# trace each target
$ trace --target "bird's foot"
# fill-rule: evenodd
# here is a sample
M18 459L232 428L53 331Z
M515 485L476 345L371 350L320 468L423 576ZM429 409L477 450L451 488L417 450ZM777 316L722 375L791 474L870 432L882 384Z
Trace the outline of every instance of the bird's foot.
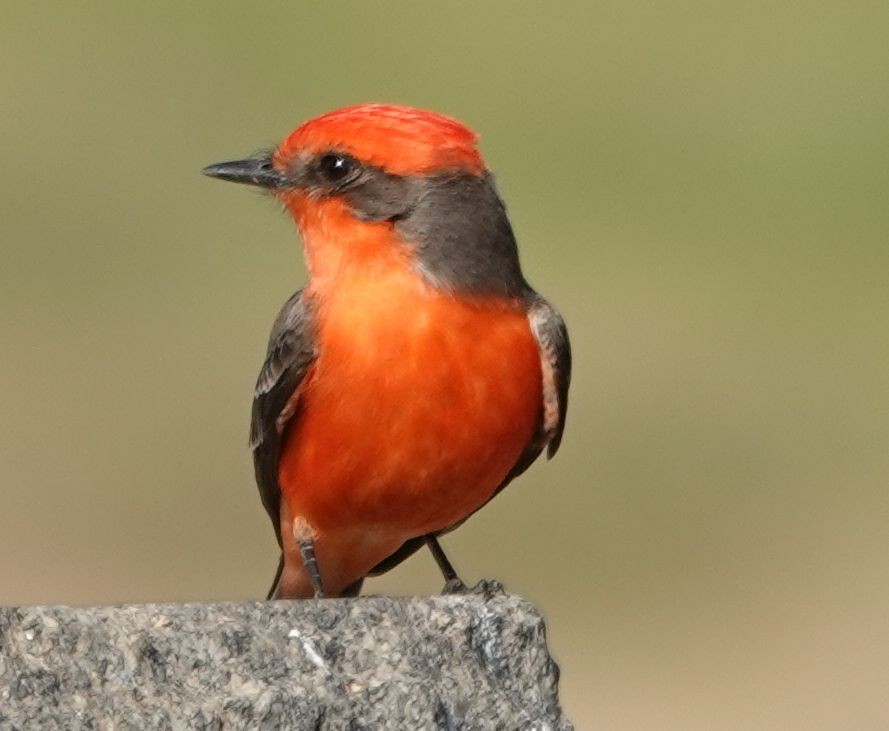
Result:
M472 590L458 577L455 576L447 580L442 591L442 595L460 595L470 593Z
M446 583L442 593L443 595L466 596L480 596L487 600L499 596L503 596L507 593L505 588L501 582L491 579L483 579L473 586L469 586L460 580L456 578L450 580Z

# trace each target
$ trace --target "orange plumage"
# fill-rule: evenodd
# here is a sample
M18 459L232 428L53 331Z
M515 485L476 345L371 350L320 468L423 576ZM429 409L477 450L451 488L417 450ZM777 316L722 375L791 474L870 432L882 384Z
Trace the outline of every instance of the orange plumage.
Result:
M548 441L553 452L561 435L568 374L567 344L560 318L522 279L510 228L478 151L475 134L456 120L429 112L388 105L363 105L333 112L300 126L268 159L214 165L207 174L271 188L295 218L303 240L310 277L307 287L281 311L258 389L253 421L257 471L265 505L279 525L284 564L274 594L279 597L307 597L319 591L336 596L360 580L409 540L446 531L480 508L509 477L524 469Z

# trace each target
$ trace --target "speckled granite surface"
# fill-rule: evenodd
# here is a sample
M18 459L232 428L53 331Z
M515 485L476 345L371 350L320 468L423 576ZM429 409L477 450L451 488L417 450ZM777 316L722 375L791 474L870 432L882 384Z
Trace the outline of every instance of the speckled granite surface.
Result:
M0 608L0 729L540 729L571 729L558 707L558 670L547 651L543 619L529 603L488 582L468 594L417 598L371 597L322 601L141 605L91 608L47 607Z

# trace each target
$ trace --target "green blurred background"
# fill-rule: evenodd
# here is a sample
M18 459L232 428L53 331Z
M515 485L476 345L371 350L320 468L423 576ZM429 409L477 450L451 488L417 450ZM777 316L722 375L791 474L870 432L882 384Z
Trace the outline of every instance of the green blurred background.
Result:
M889 59L884 2L612 2L592 3L152 3L4 3L0 36L0 432L0 603L89 603L256 598L264 593L275 565L275 544L255 491L246 437L251 391L272 317L305 275L293 227L269 200L201 177L200 167L273 144L299 122L336 106L363 101L399 101L451 113L475 127L510 209L528 276L565 313L574 342L576 368L566 439L556 460L539 464L445 543L466 578L496 577L534 601L547 616L566 709L581 729L866 729L889 727L889 276ZM425 554L368 587L370 592L427 593L439 590L438 572Z

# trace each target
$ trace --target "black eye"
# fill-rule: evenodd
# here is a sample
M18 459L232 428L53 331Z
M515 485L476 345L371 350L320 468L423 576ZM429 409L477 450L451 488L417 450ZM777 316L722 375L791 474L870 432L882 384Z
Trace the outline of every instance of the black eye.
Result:
M358 168L358 163L352 158L346 155L334 153L329 153L322 156L319 161L319 169L325 181L336 184L340 183L354 175Z

